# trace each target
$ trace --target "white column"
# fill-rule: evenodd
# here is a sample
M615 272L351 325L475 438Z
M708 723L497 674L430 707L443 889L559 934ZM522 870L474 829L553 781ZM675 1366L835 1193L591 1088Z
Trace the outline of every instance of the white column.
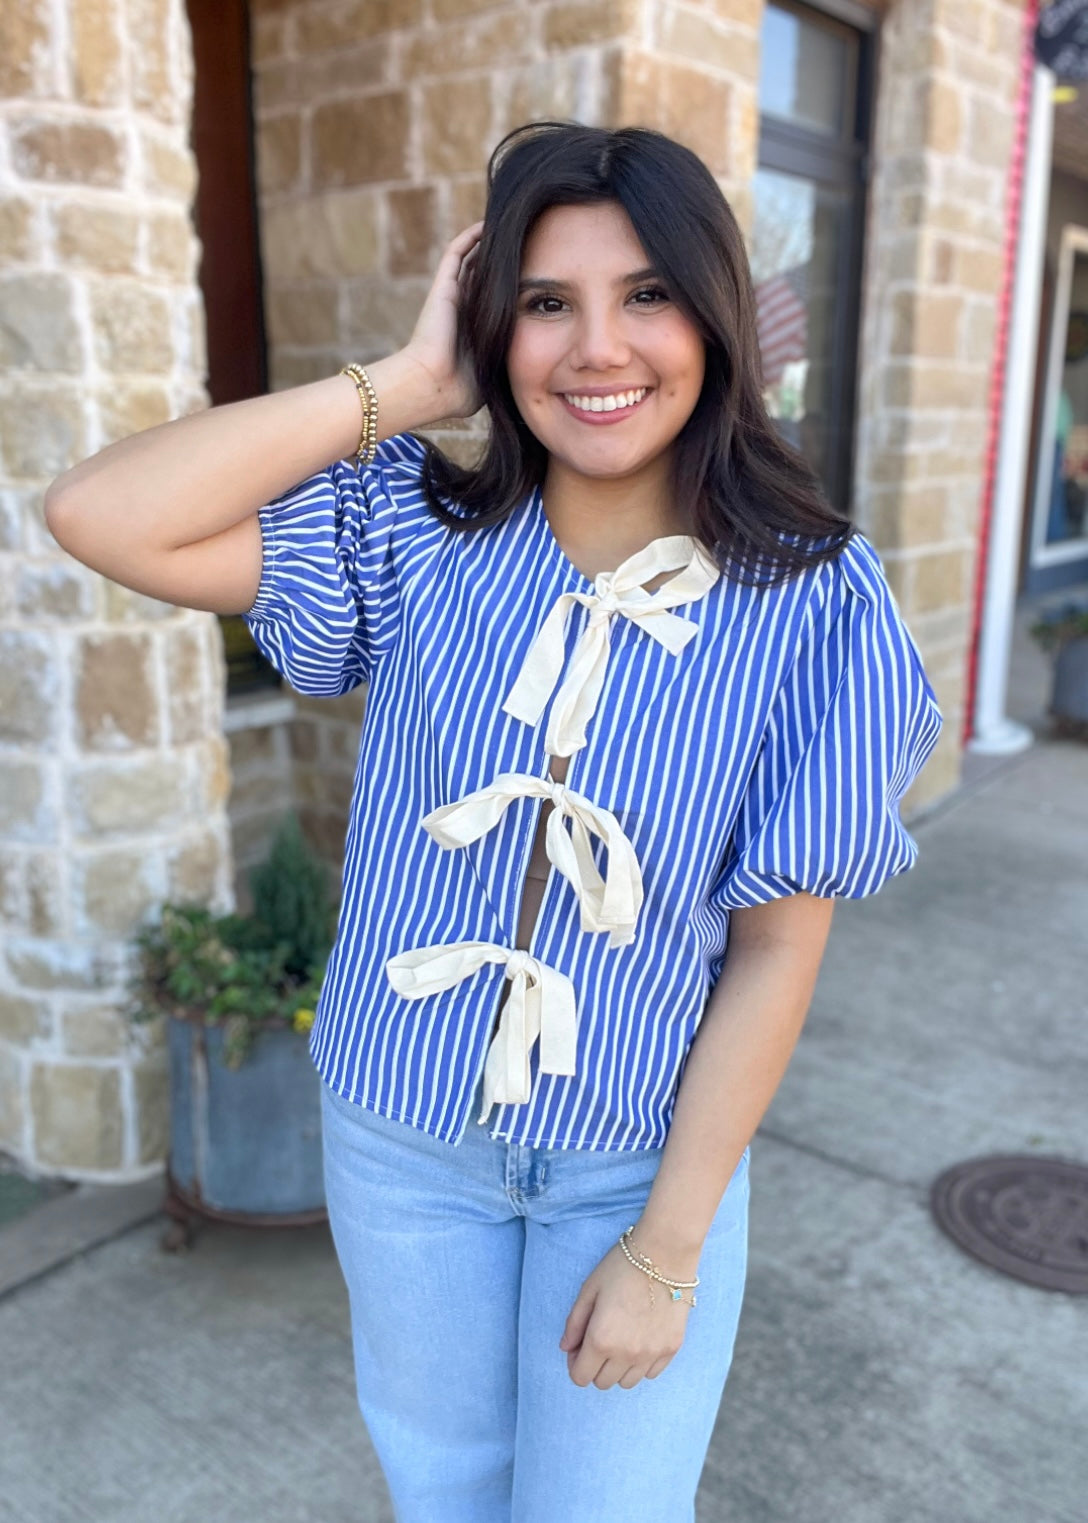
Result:
M968 749L985 754L1010 754L1026 748L1033 741L1032 731L1008 718L1005 709L1018 573L1019 550L1029 448L1051 168L1054 74L1038 64L1034 71L1004 384L1000 432L980 637L972 737Z

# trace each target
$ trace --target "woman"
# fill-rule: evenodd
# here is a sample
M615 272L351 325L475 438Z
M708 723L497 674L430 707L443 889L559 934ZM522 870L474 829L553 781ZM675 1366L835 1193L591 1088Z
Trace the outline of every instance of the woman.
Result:
M359 1400L402 1523L675 1523L688 1518L734 1347L746 1266L749 1142L782 1077L810 1000L836 897L866 895L915 858L896 805L935 743L941 717L871 548L823 502L808 466L778 438L762 407L753 299L741 235L711 175L694 155L658 133L541 122L510 134L491 159L486 218L449 243L408 346L361 371L187 418L116 444L55 482L46 505L51 530L72 553L129 587L185 605L246 614L259 646L298 689L332 695L370 684L347 845L339 930L310 1042L322 1085L329 1218L350 1295ZM409 431L473 412L489 407L489 443L477 469L459 469Z

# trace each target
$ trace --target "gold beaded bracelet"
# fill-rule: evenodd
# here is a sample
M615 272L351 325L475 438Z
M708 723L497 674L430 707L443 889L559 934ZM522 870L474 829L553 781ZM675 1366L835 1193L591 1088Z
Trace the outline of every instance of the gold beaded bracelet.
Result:
M618 1243L628 1260L634 1267L638 1268L651 1279L667 1286L670 1290L672 1301L682 1301L694 1308L696 1303L694 1292L690 1299L682 1296L681 1289L694 1289L700 1282L698 1275L691 1283L671 1279L661 1274L651 1259L628 1245L628 1240L635 1227L631 1226L621 1236ZM650 1289L651 1308L656 1305L652 1283Z
M342 368L339 374L348 375L355 384L362 408L363 418L359 444L355 454L360 467L370 465L376 457L377 441L378 397L367 373L362 366L352 363Z

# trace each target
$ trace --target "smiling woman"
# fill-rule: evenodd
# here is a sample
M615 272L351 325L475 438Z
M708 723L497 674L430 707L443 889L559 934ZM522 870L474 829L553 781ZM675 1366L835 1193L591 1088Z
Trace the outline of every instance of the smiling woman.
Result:
M173 601L243 613L261 651L299 691L331 696L368 683L337 933L308 1043L322 1084L328 1215L350 1299L359 1401L403 1523L687 1523L732 1355L745 1283L750 1140L783 1075L807 1010L836 898L868 895L915 860L897 806L935 743L941 715L872 548L822 501L809 468L776 434L762 404L751 282L737 225L708 170L687 150L654 132L544 122L514 132L493 155L486 218L448 244L408 346L362 370L182 420L116 445L62 477L48 493L48 523L65 546L119 581ZM414 431L487 404L489 443L476 469L460 469Z

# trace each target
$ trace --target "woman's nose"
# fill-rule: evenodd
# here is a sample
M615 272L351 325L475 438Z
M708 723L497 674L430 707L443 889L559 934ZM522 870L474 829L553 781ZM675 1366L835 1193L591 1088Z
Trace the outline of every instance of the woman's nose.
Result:
M628 362L630 350L621 315L609 308L595 309L585 308L581 314L575 340L575 353L572 357L575 367L590 370L604 370L623 366Z

